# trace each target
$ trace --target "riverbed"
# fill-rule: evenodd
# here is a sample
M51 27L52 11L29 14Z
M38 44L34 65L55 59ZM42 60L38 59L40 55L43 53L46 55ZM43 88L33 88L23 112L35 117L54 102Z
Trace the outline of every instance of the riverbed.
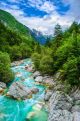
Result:
M38 88L39 90L39 92L35 94L33 94L32 98L24 100L19 100L19 101L15 99L13 99L9 97L3 96L5 95L1 96L0 97L0 121L47 121L47 116L48 114L45 106L44 97L46 87L41 85L37 85L35 82L35 81L32 77L32 72L30 72L26 70L25 71L25 66L28 64L32 64L31 60L29 59L25 59L21 64L11 67L11 68L15 74L15 78L10 84L10 86L13 82L20 81L24 80L23 83L30 88Z

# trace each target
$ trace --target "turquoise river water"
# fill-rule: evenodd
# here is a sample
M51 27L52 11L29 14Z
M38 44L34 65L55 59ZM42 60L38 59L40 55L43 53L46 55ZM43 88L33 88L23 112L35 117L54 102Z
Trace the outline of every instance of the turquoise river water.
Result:
M26 64L30 64L31 62L31 60L29 59L27 59L23 61L25 62L17 66L13 67L12 68L12 69L15 74L15 78L13 82L12 83L15 81L21 81L19 80L24 79L23 83L27 86L31 88L31 87L35 87L39 89L39 92L38 93L33 95L31 99L28 99L21 101L14 100L14 99L3 96L0 96L0 121L47 121L47 112L45 108L45 106L41 108L39 108L41 103L45 102L44 101L43 98L44 100L45 87L40 85L38 85L34 82L36 81L32 79L29 77L33 74L30 72L26 71L24 67ZM17 71L20 74L22 75L19 77L16 75Z

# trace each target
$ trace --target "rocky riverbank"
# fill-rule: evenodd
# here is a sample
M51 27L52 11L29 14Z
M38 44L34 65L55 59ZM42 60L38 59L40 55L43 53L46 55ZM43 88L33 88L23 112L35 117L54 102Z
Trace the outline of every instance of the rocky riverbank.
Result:
M19 61L17 61L13 63L11 68L14 73L15 77L13 81L11 81L6 87L6 84L2 82L0 84L1 93L0 98L0 110L1 114L0 117L1 121L7 120L14 121L12 120L18 121L16 120L23 121L29 120L42 121L46 121L47 119L47 111L45 105L44 96L46 87L38 83L37 85L37 83L33 76L33 73L37 72L35 71L34 70L34 65L29 58L24 60L17 62Z
M49 77L51 76L45 75L43 77L39 71L35 71L34 66L34 64L33 63L29 63L25 65L24 66L25 71L31 72L30 78L33 79L34 79L34 83L37 85L44 85L46 88L44 99L45 103L46 103L49 114L48 117L48 121L80 121L80 91L79 87L77 90L76 88L72 90L71 89L68 95L64 90L66 90L63 88L65 88L63 84L60 83L56 80L59 80L60 74L61 73L57 73L54 77ZM30 98L32 98L33 93L34 94L36 94L40 91L39 90L38 88L31 88L27 86L25 86L23 82L26 80L22 79L21 81L13 82L10 86L6 94L6 96L8 96L14 98L18 100L22 99L23 100ZM5 90L6 88L7 90L6 84L2 82L0 82L0 93L2 94ZM13 66L19 66L19 65L24 63L24 61L23 60L18 62L18 61L11 64ZM21 78L21 73L16 73L16 76Z
M7 92L6 96L9 96L19 100L22 99L23 99L23 100L28 98L32 98L32 95L37 93L38 92L40 91L36 88L30 88L26 86L21 82L14 82L9 88L8 92Z
M39 71L37 71L33 73L33 77L35 80L37 84L41 84L46 86L48 87L46 91L44 99L48 107L49 114L48 117L48 121L80 121L80 89L78 88L74 88L71 90L69 90L71 91L67 93L63 90L66 90L64 85L58 82L57 79L58 81L60 77L60 73L58 73L53 77L46 76L42 76Z
M63 92L58 91L54 91L51 96L48 103L49 103L49 114L48 121L80 121L80 90L77 89L77 90L70 95L68 95Z
M39 91L39 89L37 88L31 88L29 87L24 84L26 77L25 80L21 72L15 72L15 75L16 77L21 79L21 80L16 82L12 82L12 83L9 87L8 89L6 85L6 84L2 82L0 84L0 91L1 93L4 92L5 88L7 91L6 91L7 93L5 95L12 98L19 100L23 99L22 100L28 99L33 97L32 96L32 95L38 93ZM16 61L12 63L11 64L12 67L16 67L16 68L22 64L24 64L26 65L20 67L26 71L26 72L30 72L32 73L29 77L29 78L34 80L35 85L42 85L46 87L51 87L55 84L53 82L53 78L46 75L44 76L42 76L40 72L35 70L34 68L34 64L31 62L32 63L27 63L27 64L22 60L20 61Z
M49 121L80 121L80 89L78 88L74 88L67 93L64 91L65 86L54 81L54 84L53 89L49 90L48 89L45 95L45 100L48 106L49 111L48 120ZM56 79L55 77L55 80L58 79L58 76L57 77ZM58 75L60 74L56 74Z

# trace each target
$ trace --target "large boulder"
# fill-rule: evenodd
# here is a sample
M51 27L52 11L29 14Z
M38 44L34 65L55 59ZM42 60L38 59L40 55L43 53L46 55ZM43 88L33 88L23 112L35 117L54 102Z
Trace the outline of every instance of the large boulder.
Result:
M73 104L73 102L72 98L71 98L66 94L62 92L56 91L52 94L52 95L49 101L50 102L50 106L51 110L55 110L59 109L66 110L70 110Z
M49 86L53 86L55 83L53 79L54 78L48 77L50 76L47 76L43 77L43 84Z
M34 93L37 93L39 91L36 89L31 89L23 84L24 83L18 82L14 82L10 87L8 92L7 95L8 96L10 96L16 99L24 99L32 97L33 92Z
M40 91L39 90L38 88L34 88L30 90L33 92L31 93L35 94Z
M78 89L74 91L73 92L71 95L71 97L75 100L73 101L77 101L80 100L80 90Z
M39 71L35 71L33 74L33 78L35 78L41 75Z
M49 115L48 121L73 121L73 116L71 112L70 111L72 107L73 103L72 97L71 99L68 95L58 91L55 91L52 95L49 101L49 112L50 110Z
M71 110L71 113L72 111L74 121L80 121L80 99L78 102L77 100L77 104L75 101L75 106L74 104Z
M34 66L30 64L28 64L25 66L25 70L27 70L29 72L34 72Z
M55 110L51 113L50 114L48 120L49 121L73 121L73 116L69 111L65 110L62 110L58 109L60 110Z
M74 111L76 112L73 112L73 121L80 121L80 110L78 113L78 111Z
M0 88L6 89L4 88L6 88L6 84L4 82L0 82Z
M3 93L4 89L6 89L7 88L5 83L4 82L0 82L0 93Z
M71 112L79 112L80 114L80 105L74 105L71 110Z
M45 101L49 101L49 100L52 95L53 91L49 90L48 90L45 95L44 98Z
M55 81L57 81L61 79L61 74L62 73L58 72L53 76L55 77L53 77Z
M41 83L43 81L43 77L41 76L37 76L35 79L36 82Z
M79 96L80 92L78 88L77 90L72 93L72 91L70 95L68 95L60 91L54 91L49 101L49 114L48 121L80 121L80 94Z
M17 66L25 62L22 60L18 61L15 61L12 63L11 64L12 67Z

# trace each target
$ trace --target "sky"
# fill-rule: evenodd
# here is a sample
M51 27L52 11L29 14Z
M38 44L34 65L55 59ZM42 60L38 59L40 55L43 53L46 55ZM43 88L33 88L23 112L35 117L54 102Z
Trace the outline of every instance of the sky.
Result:
M60 24L63 30L71 25L73 21L75 21L80 22L80 0L0 0L0 9L7 11L13 15L17 20L25 25L31 29L35 29L41 32L45 35L52 35L54 33L54 29L56 24Z

